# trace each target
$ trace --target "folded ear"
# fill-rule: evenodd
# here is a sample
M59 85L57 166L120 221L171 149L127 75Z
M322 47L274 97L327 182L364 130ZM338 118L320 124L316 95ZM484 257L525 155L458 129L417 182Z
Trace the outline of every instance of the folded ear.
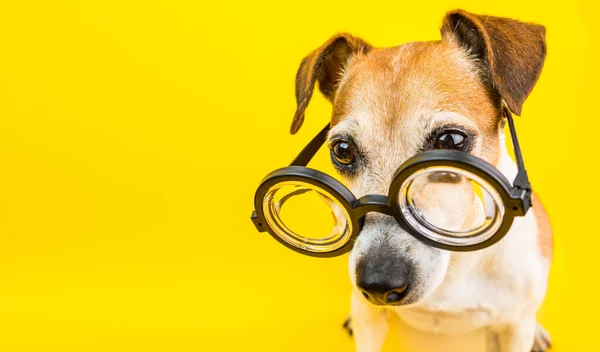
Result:
M350 57L355 54L364 53L368 52L372 47L367 43L361 39L357 38L345 33L341 33L330 38L327 42L303 59L296 76L296 91L297 109L292 124L290 132L294 134L298 131L304 120L304 116L305 110L312 96L316 81L318 81L320 90L325 97L331 102L333 101L344 67Z
M472 14L462 10L456 10L448 13L445 18L441 30L443 39L447 41L455 41L483 64L485 73L513 113L520 115L523 103L533 88L540 74L546 53L545 28L540 25L520 22L512 19L478 15Z

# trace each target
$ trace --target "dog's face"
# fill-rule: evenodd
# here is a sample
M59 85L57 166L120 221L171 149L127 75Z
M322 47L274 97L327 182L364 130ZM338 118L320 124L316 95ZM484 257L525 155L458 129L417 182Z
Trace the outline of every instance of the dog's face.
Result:
M544 56L543 27L504 19L488 18L484 21L478 16L459 11L447 15L442 31L444 40L435 42L415 42L392 48L376 49L360 39L344 34L336 36L304 60L297 75L298 110L292 128L292 134L299 128L316 79L322 92L334 104L328 142L334 166L356 198L369 194L387 194L394 173L404 161L420 152L433 149L454 149L469 153L496 165L499 155L502 98L514 112L519 113L523 102L537 79ZM382 305L403 305L415 303L431 295L444 279L451 257L451 253L425 245L404 231L390 215L368 214L350 256L351 281L372 303ZM460 180L428 180L428 187L422 187L420 208L436 221L451 227L458 227L470 217L476 217L481 209L473 206L473 193L467 187L456 187ZM513 44L506 43L514 33L524 42ZM515 76L507 66L524 71Z
M411 43L395 48L373 50L364 55L354 57L348 62L334 102L332 124L328 143L332 151L332 163L356 197L371 194L387 194L393 176L397 168L407 159L422 151L440 148L463 150L494 164L498 156L500 99L484 86L475 64L460 47L444 42L424 43ZM393 217L380 214L367 214L363 229L354 246L350 261L351 278L355 281L368 281L372 270L390 277L397 274L384 272L391 270L396 272L404 270L408 286L400 297L404 296L403 303L414 302L428 295L441 283L449 263L449 252L430 247L402 230ZM462 223L473 209L472 194L451 182L429 182L418 198L432 200L420 205L421 209L449 226ZM379 299L366 282L361 288L374 303L388 303ZM388 292L396 287L384 288Z

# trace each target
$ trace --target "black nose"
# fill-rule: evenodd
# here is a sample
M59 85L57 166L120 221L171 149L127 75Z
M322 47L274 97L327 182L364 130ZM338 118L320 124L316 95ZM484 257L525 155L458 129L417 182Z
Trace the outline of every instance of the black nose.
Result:
M357 285L367 299L373 303L381 305L392 304L397 304L405 297L408 291L409 281L409 273L408 266L404 261L397 259L374 258L372 259L364 258L357 263Z

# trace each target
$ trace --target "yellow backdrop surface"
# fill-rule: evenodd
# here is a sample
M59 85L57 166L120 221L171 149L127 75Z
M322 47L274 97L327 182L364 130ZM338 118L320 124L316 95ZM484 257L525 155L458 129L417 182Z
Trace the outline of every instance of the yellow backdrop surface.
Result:
M214 1L4 1L0 8L0 351L351 351L352 342L339 327L349 309L348 257L320 260L294 254L266 235L257 233L249 219L255 187L266 173L289 162L330 117L330 106L317 94L308 110L305 125L296 137L287 134L295 108L293 79L301 58L336 32L348 31L378 46L391 46L414 40L437 40L443 13L454 8L538 22L547 26L548 54L544 71L517 124L533 185L549 209L556 233L556 252L549 294L539 318L553 335L557 351L596 350L598 338L598 262L600 255L598 170L600 134L598 79L598 13L592 2L460 1L282 1L269 3ZM332 172L326 152L321 151L313 166Z

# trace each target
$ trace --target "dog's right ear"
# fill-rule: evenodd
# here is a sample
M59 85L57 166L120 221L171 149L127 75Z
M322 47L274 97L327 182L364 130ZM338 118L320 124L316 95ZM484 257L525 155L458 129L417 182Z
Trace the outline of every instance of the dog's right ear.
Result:
M533 88L541 72L546 54L545 28L540 25L522 22L506 18L472 14L462 10L456 10L448 13L445 18L441 30L443 39L458 42L468 53L486 66L486 70L495 88L513 113L520 115L523 103Z
M297 108L290 131L291 134L295 134L299 129L303 123L305 110L312 96L315 84L318 79L320 91L332 103L344 68L348 60L353 55L367 52L373 47L361 39L354 37L349 34L341 33L330 38L327 42L303 59L296 76L296 92Z

